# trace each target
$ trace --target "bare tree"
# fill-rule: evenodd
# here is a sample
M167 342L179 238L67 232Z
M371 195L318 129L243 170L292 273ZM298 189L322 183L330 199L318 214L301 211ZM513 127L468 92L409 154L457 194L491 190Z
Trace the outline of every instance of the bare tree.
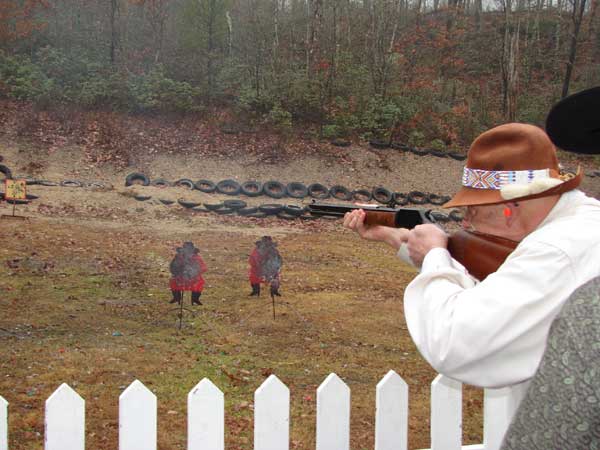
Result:
M518 19L515 27L513 21L512 4L510 0L506 0L505 6L505 29L501 65L502 75L503 112L506 119L511 122L516 119L518 88L518 67L519 45L520 22Z
M562 99L568 95L570 82L576 57L578 38L586 5L586 0L572 0L570 2L572 6L572 12L571 16L572 28L570 45L564 80L562 90Z

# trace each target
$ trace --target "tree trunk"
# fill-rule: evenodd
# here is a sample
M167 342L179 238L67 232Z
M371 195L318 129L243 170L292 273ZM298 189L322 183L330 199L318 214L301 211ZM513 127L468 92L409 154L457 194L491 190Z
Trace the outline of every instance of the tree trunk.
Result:
M586 3L586 0L574 0L572 15L573 31L571 37L570 48L562 90L562 99L568 95L571 76L575 62L577 49L577 43Z
M116 21L118 10L118 5L117 0L111 0L110 21L111 32L110 51L110 63L113 64L115 63L115 58L117 43L117 30Z

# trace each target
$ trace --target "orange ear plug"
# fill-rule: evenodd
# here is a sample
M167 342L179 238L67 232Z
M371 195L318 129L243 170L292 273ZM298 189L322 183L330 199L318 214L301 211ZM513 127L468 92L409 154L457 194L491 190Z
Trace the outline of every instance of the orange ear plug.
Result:
M504 207L503 211L503 215L508 218L509 217L512 215L512 212L510 208L508 207Z

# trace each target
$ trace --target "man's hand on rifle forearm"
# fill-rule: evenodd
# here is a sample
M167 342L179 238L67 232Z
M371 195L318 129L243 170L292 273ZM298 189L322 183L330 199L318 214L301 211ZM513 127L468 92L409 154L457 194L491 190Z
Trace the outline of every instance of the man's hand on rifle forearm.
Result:
M407 242L408 250L411 260L419 267L421 266L424 258L428 252L434 248L447 248L448 237L444 231L437 226L432 224L417 225L413 230L409 230Z
M386 243L396 249L396 250L400 248L401 244L407 241L409 230L402 228L395 228L378 225L368 226L364 224L365 216L366 214L364 210L358 209L345 214L343 225L344 227L357 232L362 239L377 241Z

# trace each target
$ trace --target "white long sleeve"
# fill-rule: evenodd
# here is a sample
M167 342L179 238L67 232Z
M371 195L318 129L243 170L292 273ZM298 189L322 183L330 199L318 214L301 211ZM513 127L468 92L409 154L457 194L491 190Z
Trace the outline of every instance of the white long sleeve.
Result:
M600 203L576 191L563 196L547 220L533 233L523 240L500 268L480 283L473 279L457 261L453 260L446 249L434 249L426 255L420 273L407 287L404 298L404 309L409 332L422 355L438 372L466 383L486 387L500 387L519 383L532 377L540 361L551 322L560 310L564 302L577 287L600 274Z

